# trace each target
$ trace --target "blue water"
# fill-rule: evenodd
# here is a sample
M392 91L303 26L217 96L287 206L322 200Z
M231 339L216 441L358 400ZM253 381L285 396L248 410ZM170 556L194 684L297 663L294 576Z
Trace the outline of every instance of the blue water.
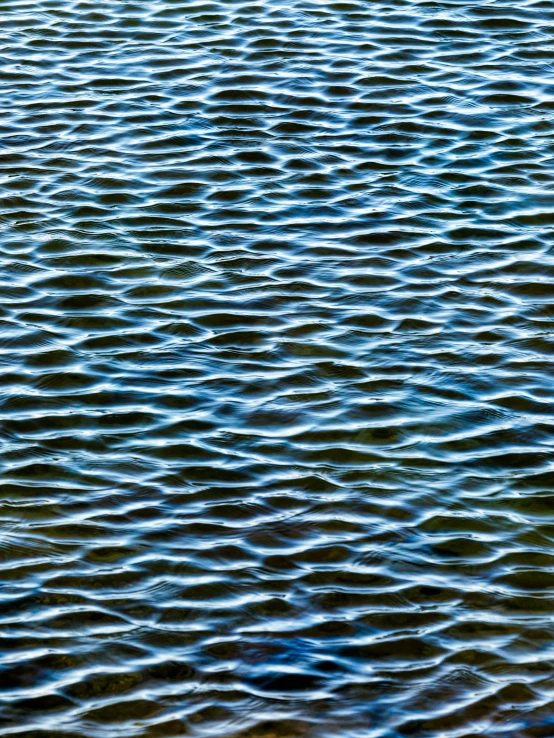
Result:
M369 0L123 1L14 0L2 3L0 42L0 533L0 735L30 738L202 738L550 738L554 714L554 381L554 2Z

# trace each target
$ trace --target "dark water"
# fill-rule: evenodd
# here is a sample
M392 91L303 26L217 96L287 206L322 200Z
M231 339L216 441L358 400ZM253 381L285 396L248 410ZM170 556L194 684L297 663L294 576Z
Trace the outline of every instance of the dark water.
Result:
M0 637L1 735L27 738L205 736L220 738L498 738L554 736L554 255L554 2L320 0L91 2L9 0L2 2L0 53L1 490Z

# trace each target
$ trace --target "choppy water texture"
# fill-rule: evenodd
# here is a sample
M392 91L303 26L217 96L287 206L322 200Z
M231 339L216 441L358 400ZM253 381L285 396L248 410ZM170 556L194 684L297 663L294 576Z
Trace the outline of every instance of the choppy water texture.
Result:
M0 734L33 738L197 736L236 738L525 738L554 736L554 416L554 258L554 2L229 0L119 1L3 0L0 37L0 270L1 362Z

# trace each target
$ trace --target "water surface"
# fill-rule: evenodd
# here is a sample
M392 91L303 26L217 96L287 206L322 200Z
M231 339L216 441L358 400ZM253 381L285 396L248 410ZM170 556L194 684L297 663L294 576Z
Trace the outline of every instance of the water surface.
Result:
M0 39L0 461L3 481L0 491L0 735L32 738L115 738L173 736L248 738L526 738L554 736L554 411L554 189L554 2L391 0L133 1L3 0Z

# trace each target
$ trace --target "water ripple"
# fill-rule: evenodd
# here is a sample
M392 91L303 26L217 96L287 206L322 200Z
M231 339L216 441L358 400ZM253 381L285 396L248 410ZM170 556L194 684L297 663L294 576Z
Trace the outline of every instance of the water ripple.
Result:
M0 327L0 574L0 734L30 738L206 736L237 738L473 738L536 738L554 735L553 629L554 425L551 361L554 351L553 62L554 5L546 0L463 0L318 1L298 0L158 0L154 1L0 0L3 14L0 48Z

